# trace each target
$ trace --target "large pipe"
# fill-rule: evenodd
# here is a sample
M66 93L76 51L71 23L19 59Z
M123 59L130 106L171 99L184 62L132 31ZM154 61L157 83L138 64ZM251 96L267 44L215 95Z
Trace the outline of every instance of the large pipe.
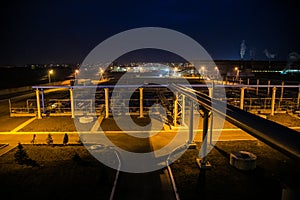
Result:
M275 122L268 120L256 115L247 112L233 106L217 100L212 101L207 95L199 94L195 97L195 91L179 86L175 85L174 87L181 93L185 94L188 98L192 99L200 104L206 108L215 112L226 117L226 120L243 130L249 134L279 151L290 157L300 159L300 134L296 131ZM222 112L222 109L226 106L226 112Z

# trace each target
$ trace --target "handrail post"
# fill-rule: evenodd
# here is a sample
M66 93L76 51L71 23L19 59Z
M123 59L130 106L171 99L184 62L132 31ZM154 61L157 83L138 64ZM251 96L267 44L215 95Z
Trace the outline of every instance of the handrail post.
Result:
M275 105L276 91L276 87L273 87L272 92L273 90L272 94L271 109L271 116L274 116Z

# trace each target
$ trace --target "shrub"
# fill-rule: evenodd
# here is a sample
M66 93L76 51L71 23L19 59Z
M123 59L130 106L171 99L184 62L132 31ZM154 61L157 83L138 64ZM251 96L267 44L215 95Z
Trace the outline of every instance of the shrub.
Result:
M32 137L31 143L34 144L35 142L36 134L33 134L33 139Z
M69 141L68 134L66 132L63 139L63 145L67 145L68 141Z
M79 145L83 145L83 144L80 138L77 140L77 142Z
M23 147L23 145L19 142L17 147L18 149L14 155L15 159L15 161L19 164L25 164L26 160L30 159L29 158L26 151Z
M51 134L48 134L48 136L46 140L46 142L48 145L52 145L53 143L53 139Z

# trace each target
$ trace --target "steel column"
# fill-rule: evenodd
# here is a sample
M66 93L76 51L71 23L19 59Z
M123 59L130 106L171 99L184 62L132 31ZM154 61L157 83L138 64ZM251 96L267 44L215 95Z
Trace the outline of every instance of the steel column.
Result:
M36 93L37 107L37 113L38 119L42 119L41 110L40 103L40 99L39 95L40 93L39 89L36 89Z
M173 113L174 117L173 118L173 123L175 127L177 124L178 109L178 94L176 91L175 95L174 104L174 109Z
M257 84L256 91L256 95L258 95L258 89L259 83L259 79L257 79Z
M298 93L297 104L297 108L299 108L300 100L300 84L299 86Z
M45 113L45 109L44 96L44 91L42 88L41 91L42 103L42 107L43 113Z
M105 118L108 118L109 116L109 88L104 88L105 94Z
M202 148L201 146L203 158L202 157L201 162L202 164L206 163L207 146L207 139L208 125L209 111L207 109L203 109L204 113L203 118L203 125L202 142Z
M242 109L243 111L244 107L244 92L245 88L243 87L241 87L240 101L240 109Z
M210 144L212 144L212 140L213 130L213 116L214 118L213 113L211 110L210 123ZM209 96L212 100L213 97L214 87L214 82L211 88L207 88L209 89Z
M270 94L270 80L268 80L268 84L267 93L268 98Z
M280 101L281 102L282 102L284 90L284 81L282 81L281 85L282 87L281 88Z
M181 124L182 126L186 123L184 123L185 119L185 95L181 95L182 97L182 106L181 110L182 108L181 113Z
M190 100L190 114L189 121L190 119L189 126L189 137L188 144L192 144L193 142L193 123L194 111L193 113L194 109L194 104L192 100Z
M143 118L144 117L143 112L143 88L139 88L140 98L140 116L138 117Z
M75 117L74 110L74 102L73 89L69 89L70 94L70 98L71 110L71 118L74 118Z

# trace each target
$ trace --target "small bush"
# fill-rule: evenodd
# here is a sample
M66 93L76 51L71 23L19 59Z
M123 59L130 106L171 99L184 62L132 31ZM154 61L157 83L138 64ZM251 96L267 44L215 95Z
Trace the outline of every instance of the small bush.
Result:
M53 139L51 134L48 134L48 136L46 140L46 142L48 145L52 145L53 143Z
M67 145L68 141L69 141L68 134L66 132L63 139L63 145Z
M35 142L36 134L33 134L33 139L32 137L31 143L34 144Z
M79 145L83 145L83 144L80 138L77 140L77 142Z
M17 147L18 149L14 155L15 159L15 161L19 164L25 164L26 160L29 159L29 158L26 151L23 147L23 145L19 142Z

